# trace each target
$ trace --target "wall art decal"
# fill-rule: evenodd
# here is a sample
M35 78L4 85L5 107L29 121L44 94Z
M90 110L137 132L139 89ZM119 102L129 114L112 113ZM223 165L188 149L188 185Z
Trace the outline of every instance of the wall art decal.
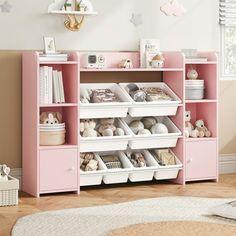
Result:
M177 0L173 0L169 2L167 2L163 5L162 5L160 9L165 15L170 16L182 16L185 12L186 14L186 10L182 4L180 4Z

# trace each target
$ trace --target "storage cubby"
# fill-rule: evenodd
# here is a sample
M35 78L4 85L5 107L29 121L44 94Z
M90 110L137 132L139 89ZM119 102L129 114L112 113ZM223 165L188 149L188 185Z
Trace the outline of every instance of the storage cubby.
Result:
M216 121L217 113L217 103L213 103L194 103L186 104L186 111L190 111L191 113L191 122L194 126L196 121L197 120L201 119L203 120L206 127L210 130L212 134L211 136L212 138L216 138L217 136L217 119Z
M56 64L48 63L42 63L41 62L40 67L46 66L54 68L52 69L54 70L61 71L62 73L63 85L64 87L65 103L77 103L78 101L78 85L79 81L77 76L78 72L78 67L77 63L73 62L67 62L63 63Z
M217 64L215 63L207 63L205 64L187 64L186 67L186 80L187 78L187 74L189 70L193 68L194 69L198 72L198 79L203 80L204 80L204 88L205 86L204 93L204 99L207 100L216 100L217 98L217 82L215 78L217 78Z
M62 123L65 123L65 127L66 131L65 136L65 145L77 145L78 143L78 134L77 125L78 125L77 121L78 115L78 111L77 106L72 106L68 107L44 107L40 108L40 114L43 112L60 112L62 116Z

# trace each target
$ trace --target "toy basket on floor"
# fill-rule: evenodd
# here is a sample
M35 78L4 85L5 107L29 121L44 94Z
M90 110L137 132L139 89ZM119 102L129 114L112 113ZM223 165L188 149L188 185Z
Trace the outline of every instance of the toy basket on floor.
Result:
M18 196L19 184L19 180L14 178L10 176L8 176L9 180L8 181L0 182L0 206L6 206L17 205L18 203Z

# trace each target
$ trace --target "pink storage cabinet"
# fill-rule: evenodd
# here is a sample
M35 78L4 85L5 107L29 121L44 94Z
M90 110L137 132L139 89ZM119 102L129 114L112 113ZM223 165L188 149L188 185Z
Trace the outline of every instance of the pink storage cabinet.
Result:
M171 149L175 154L183 165L183 168L179 170L176 178L171 180L173 183L184 184L189 181L206 180L218 180L218 90L217 86L218 74L218 61L217 54L213 52L201 52L200 55L207 57L208 61L204 62L185 61L185 56L180 52L163 52L165 59L165 68L140 68L140 63L139 52L98 52L105 56L107 68L101 69L89 69L85 68L86 52L81 53L73 52L69 53L69 62L39 62L39 52L23 52L22 58L23 76L23 169L23 191L37 197L44 193L48 193L70 191L80 192L80 176L79 155L80 151L108 151L109 147L104 145L101 138L96 140L96 145L101 145L101 148L96 147L96 150L90 144L86 150L80 149L80 142L83 141L80 135L79 130L80 112L83 108L80 104L80 84L101 83L143 83L164 82L176 95L179 100L176 113L170 114L168 117L182 134L184 134L185 122L185 111L189 109L192 113L192 123L199 119L203 119L212 133L212 137L199 139L185 138L184 135L178 137L177 143ZM39 99L39 70L40 66L51 66L55 69L62 71L64 80L65 96L65 104L40 104ZM39 141L39 116L41 111L60 111L63 116L63 120L66 124L66 144L57 146L40 146ZM197 69L200 77L204 79L206 88L204 100L185 100L185 83L187 71L192 66ZM121 69L117 67L121 60L130 58L133 61L134 69ZM135 136L129 135L126 140L129 144ZM129 103L129 109L132 109L133 103ZM121 151L118 149L112 148L113 151ZM159 109L158 104L153 109ZM138 145L136 149L142 149ZM167 144L164 148L169 148ZM92 116L94 119L99 117ZM143 116L149 116L148 113ZM85 184L90 186L89 182Z
M78 106L79 86L79 78L78 69L79 59L77 53L73 52L69 54L68 62L39 62L39 53L34 51L22 52L22 87L23 125L22 129L23 133L23 146L22 150L23 168L23 191L37 197L44 193L71 191L79 192L79 145L78 128L79 110ZM57 111L62 112L63 120L66 124L66 142L64 145L52 146L40 146L39 137L39 121L40 113L44 111ZM40 66L49 66L57 70L62 72L65 97L65 103L59 104L40 104L39 93Z

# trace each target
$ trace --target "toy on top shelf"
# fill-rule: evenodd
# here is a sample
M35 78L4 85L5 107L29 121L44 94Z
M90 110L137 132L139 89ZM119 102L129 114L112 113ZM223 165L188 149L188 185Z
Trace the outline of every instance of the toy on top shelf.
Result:
M164 63L165 59L163 55L161 54L163 53L157 53L152 59L151 64L153 69L154 68L162 68L164 67Z
M124 59L122 60L121 60L118 66L119 68L128 69L132 69L133 68L133 64L131 59Z

